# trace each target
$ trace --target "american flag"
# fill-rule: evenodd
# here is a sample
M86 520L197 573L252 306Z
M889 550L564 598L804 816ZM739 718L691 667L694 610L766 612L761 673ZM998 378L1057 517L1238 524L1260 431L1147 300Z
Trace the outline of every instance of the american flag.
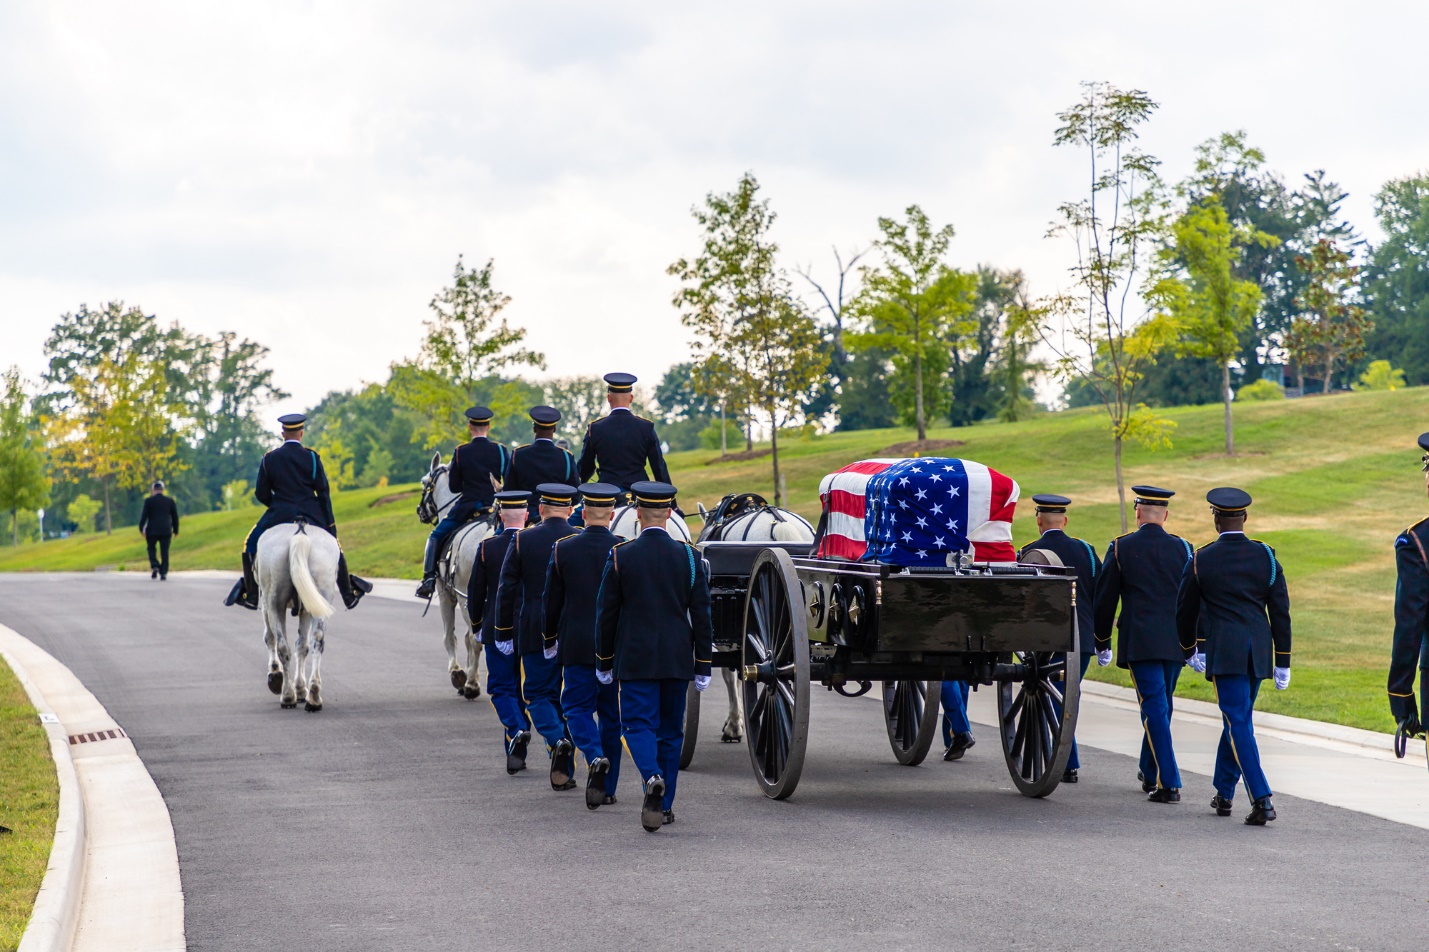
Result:
M940 566L948 564L948 555L970 550L976 561L1015 561L1011 524L1020 489L1016 481L979 463L962 459L927 457L908 459L874 459L857 462L824 477L819 490L826 524L816 556L913 566Z

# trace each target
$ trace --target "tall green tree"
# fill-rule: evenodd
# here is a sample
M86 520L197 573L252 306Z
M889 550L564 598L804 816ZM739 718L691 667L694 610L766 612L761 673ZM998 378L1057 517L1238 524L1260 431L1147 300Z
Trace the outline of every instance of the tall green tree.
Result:
M928 418L942 412L949 394L942 378L951 361L951 354L974 325L970 318L975 302L976 276L952 269L945 260L954 231L951 223L935 230L925 212L916 204L906 208L906 221L880 217L878 225L882 237L874 244L882 259L878 266L862 268L862 286L852 306L863 328L849 339L853 350L876 348L891 351L895 375L904 379L912 399L912 416L919 441L926 440Z
M1235 277L1241 248L1274 244L1278 240L1269 234L1231 226L1226 210L1214 195L1188 208L1172 227L1172 243L1162 251L1163 275L1153 286L1153 297L1169 314L1179 330L1178 351L1189 356L1213 360L1220 368L1224 421L1225 453L1231 456L1235 453L1230 368L1241 352L1240 337L1253 320L1261 301L1261 288L1253 281Z
M1167 198L1157 172L1159 160L1135 147L1140 129L1158 106L1143 90L1122 90L1106 82L1084 83L1082 99L1059 115L1053 145L1079 149L1087 160L1088 190L1085 196L1062 204L1048 235L1066 238L1076 249L1075 263L1070 270L1073 289L1053 297L1037 309L1046 316L1041 339L1056 355L1059 374L1093 392L1109 417L1123 532L1127 517L1122 459L1123 445L1128 438L1153 447L1168 444L1173 423L1156 416L1136 394L1146 369L1175 340L1174 324L1147 306L1148 265L1166 230Z
M11 520L12 544L18 545L20 540L20 512L38 509L48 504L50 481L45 472L43 455L32 428L29 401L19 369L13 366L0 376L0 511L8 512Z
M1306 285L1296 300L1302 310L1287 336L1287 349L1295 358L1303 391L1306 365L1316 361L1322 366L1323 392L1331 392L1336 365L1356 359L1364 353L1366 336L1372 328L1372 319L1360 304L1359 268L1351 263L1350 254L1339 246L1334 239L1326 237L1319 240L1309 254L1297 257L1296 263L1306 274Z
M835 246L832 250L835 265L836 281L825 282L814 277L812 266L796 270L818 297L817 311L828 319L821 327L827 340L828 376L820 385L806 412L812 418L820 418L839 407L850 355L845 341L846 325L851 318L849 305L854 295L850 280L859 261L868 252L868 248L844 254Z
M1429 385L1429 172L1388 181L1375 196L1375 214L1386 239L1373 249L1367 271L1366 296L1374 327L1367 344L1371 356L1390 359L1403 370L1410 385Z

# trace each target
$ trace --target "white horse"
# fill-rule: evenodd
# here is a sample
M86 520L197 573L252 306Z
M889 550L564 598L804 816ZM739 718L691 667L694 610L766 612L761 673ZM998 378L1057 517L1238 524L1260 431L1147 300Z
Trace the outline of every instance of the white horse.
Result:
M632 503L616 508L612 517L611 532L618 537L626 540L633 539L640 534L636 505ZM667 531L671 537L686 542L692 542L693 538L687 525L680 515L672 511L667 524Z
M325 637L325 620L335 612L334 606L340 599L336 581L340 550L336 539L325 530L304 524L282 524L266 530L258 541L256 572L265 629L265 642L269 650L268 688L280 697L281 708L293 708L303 701L308 712L322 710L321 667ZM285 619L290 609L298 616L298 628L293 650L288 645Z
M466 523L450 536L437 564L437 591L451 682L457 693L471 700L479 697L479 662L482 654L481 645L476 643L475 625L469 614L466 595L479 544L494 532L491 522L484 519ZM417 512L422 522L432 524L440 521L461 496L450 488L447 464L441 463L441 453L435 453L428 472L422 479L422 495ZM456 652L458 616L464 629L465 666L458 663Z

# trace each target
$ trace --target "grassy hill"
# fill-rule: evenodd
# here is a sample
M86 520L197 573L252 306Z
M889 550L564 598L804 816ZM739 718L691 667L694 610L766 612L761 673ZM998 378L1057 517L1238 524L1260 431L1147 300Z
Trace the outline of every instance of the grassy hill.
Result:
M1237 406L1237 456L1223 455L1220 406L1167 410L1177 424L1173 449L1154 452L1130 447L1125 456L1127 484L1146 482L1178 490L1169 528L1200 545L1214 536L1202 494L1215 485L1239 485L1255 495L1249 533L1276 546L1289 578L1295 622L1295 676L1290 692L1263 691L1259 705L1264 709L1381 730L1393 729L1383 696L1391 636L1394 574L1391 546L1395 533L1429 513L1413 439L1429 427L1429 387ZM978 460L1019 480L1025 500L1036 492L1062 492L1075 499L1070 530L1101 548L1120 531L1108 434L1099 414L1075 410L1023 422L930 430L929 439L962 441L935 453ZM335 497L335 510L349 560L358 573L416 577L426 529L415 519L416 486L345 492ZM817 485L822 475L859 458L912 453L893 447L914 437L905 429L835 433L780 445L791 507L812 518L818 514ZM0 570L147 569L142 539L133 527L114 532L0 550ZM721 462L716 451L672 453L668 461L687 512L698 499L711 507L726 491L772 492L769 457ZM240 543L256 515L252 510L189 516L171 556L176 568L237 568ZM1021 506L1013 529L1019 545L1036 535L1030 504ZM1180 693L1210 700L1209 684L1187 672ZM1095 676L1127 684L1124 674L1111 668Z

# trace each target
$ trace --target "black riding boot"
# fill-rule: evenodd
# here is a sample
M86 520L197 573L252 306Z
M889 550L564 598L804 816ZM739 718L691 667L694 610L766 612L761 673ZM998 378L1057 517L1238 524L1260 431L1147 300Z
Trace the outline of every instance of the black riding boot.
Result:
M424 557L423 577L415 596L424 599L429 599L434 595L436 580L436 572L437 546L430 537L427 542Z
M245 550L242 556L243 578L236 584L223 603L227 606L237 605L253 610L258 610L258 588L251 558Z
M372 590L372 585L367 581L349 573L344 553L340 553L338 569L338 586L346 608L350 610L356 607L363 595Z

